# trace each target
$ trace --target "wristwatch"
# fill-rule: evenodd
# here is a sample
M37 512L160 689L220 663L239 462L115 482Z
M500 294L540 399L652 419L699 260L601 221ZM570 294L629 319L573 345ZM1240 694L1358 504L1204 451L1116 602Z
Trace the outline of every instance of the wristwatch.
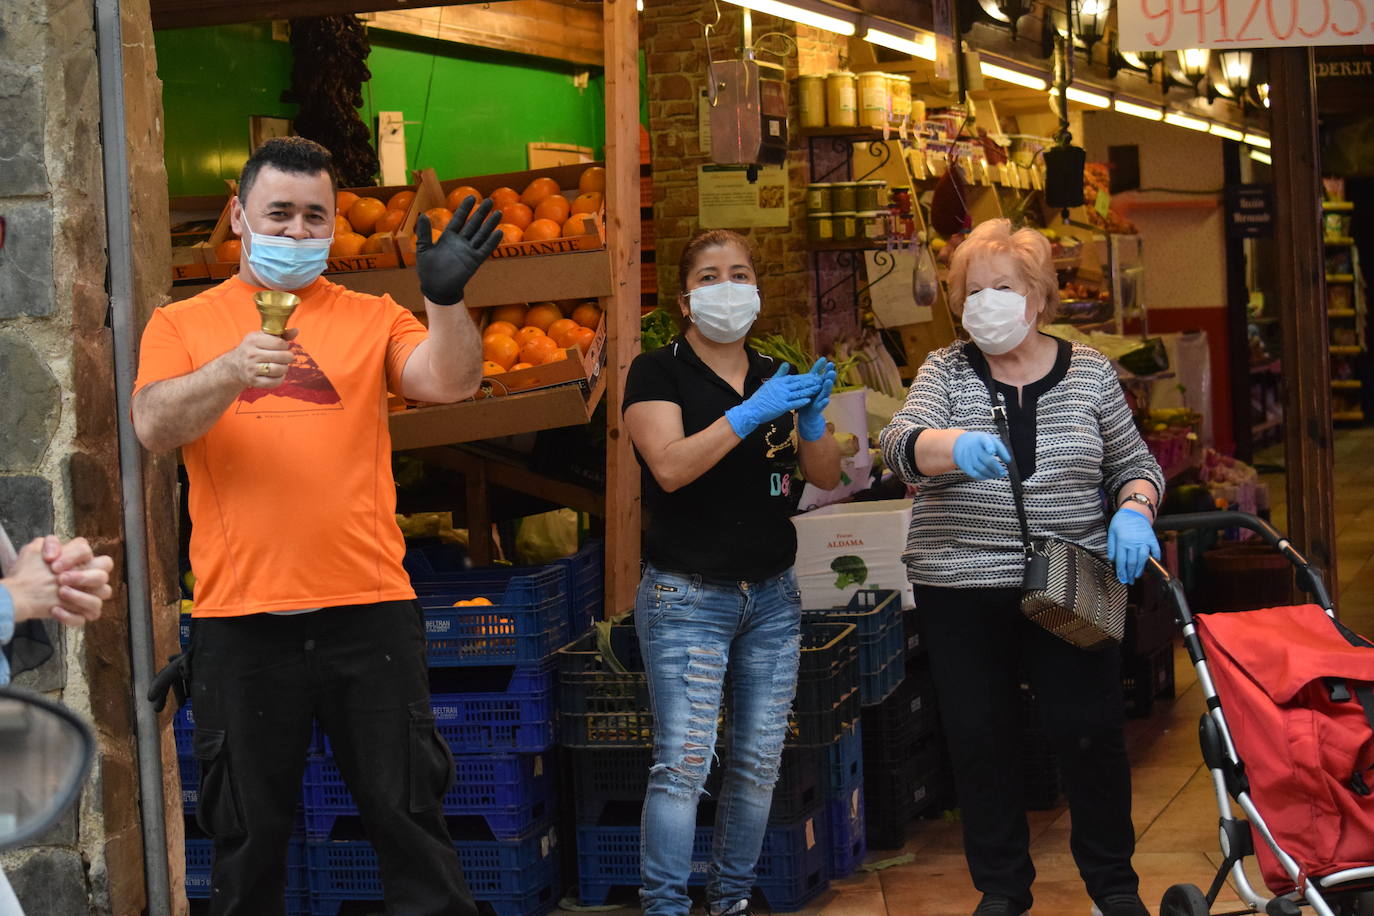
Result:
M1156 510L1153 502L1146 495L1136 492L1127 495L1121 502L1121 507L1127 502L1136 502L1142 504L1148 508L1152 519L1157 517Z

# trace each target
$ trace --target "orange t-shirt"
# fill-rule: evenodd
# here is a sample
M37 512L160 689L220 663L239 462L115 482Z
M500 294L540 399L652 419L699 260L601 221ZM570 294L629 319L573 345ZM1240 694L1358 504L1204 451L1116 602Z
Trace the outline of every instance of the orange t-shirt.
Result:
M428 332L417 318L389 297L366 296L320 278L304 290L289 326L301 329L291 346L295 358L282 385L272 390L246 388L203 437L183 446L192 523L190 560L196 579L194 616L223 617L414 598L402 561L404 542L394 516L396 502L387 409L387 391L400 392L404 364ZM235 347L262 323L251 296L259 289L235 277L199 295L155 310L143 334L135 393L150 383L191 373Z

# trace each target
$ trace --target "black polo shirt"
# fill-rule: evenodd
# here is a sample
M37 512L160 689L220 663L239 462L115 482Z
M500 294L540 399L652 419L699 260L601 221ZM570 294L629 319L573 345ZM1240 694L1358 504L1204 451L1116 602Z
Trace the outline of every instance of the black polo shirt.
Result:
M798 453L794 414L790 412L759 427L699 478L674 492L663 491L636 449L642 472L642 492L646 521L643 558L659 568L726 581L758 581L775 575L794 565L797 541L790 514L796 500L788 499L800 482L794 479ZM692 436L719 420L729 408L739 405L777 371L777 362L746 347L749 363L742 397L701 360L681 335L663 349L637 356L628 371L623 408L642 401L670 401L681 407L684 435Z

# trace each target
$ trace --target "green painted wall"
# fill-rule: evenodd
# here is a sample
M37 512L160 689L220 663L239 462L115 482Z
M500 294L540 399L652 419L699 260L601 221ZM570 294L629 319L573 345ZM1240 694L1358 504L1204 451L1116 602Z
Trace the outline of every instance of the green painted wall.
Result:
M580 67L566 63L375 31L368 63L373 78L363 88L362 118L375 130L376 110L402 110L407 121L406 132L409 167L434 167L441 179L527 169L526 143L543 141L591 146L600 157L605 143L604 75L593 69L587 89L578 90L571 80ZM165 150L171 196L224 193L223 178L235 178L248 154L248 120L251 115L293 116L296 108L279 100L290 81L291 46L272 39L268 23L157 32L158 70L164 84Z

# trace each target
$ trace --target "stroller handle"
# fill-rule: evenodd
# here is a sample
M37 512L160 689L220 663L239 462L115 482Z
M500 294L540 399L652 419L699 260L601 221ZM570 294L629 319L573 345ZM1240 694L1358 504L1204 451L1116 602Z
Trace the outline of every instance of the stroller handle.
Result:
M1331 609L1332 603L1319 573L1291 543L1264 520L1250 514L1236 511L1210 511L1160 516L1153 525L1156 531L1202 530L1235 527L1241 527L1253 531L1290 561L1298 570L1299 583L1323 609Z

